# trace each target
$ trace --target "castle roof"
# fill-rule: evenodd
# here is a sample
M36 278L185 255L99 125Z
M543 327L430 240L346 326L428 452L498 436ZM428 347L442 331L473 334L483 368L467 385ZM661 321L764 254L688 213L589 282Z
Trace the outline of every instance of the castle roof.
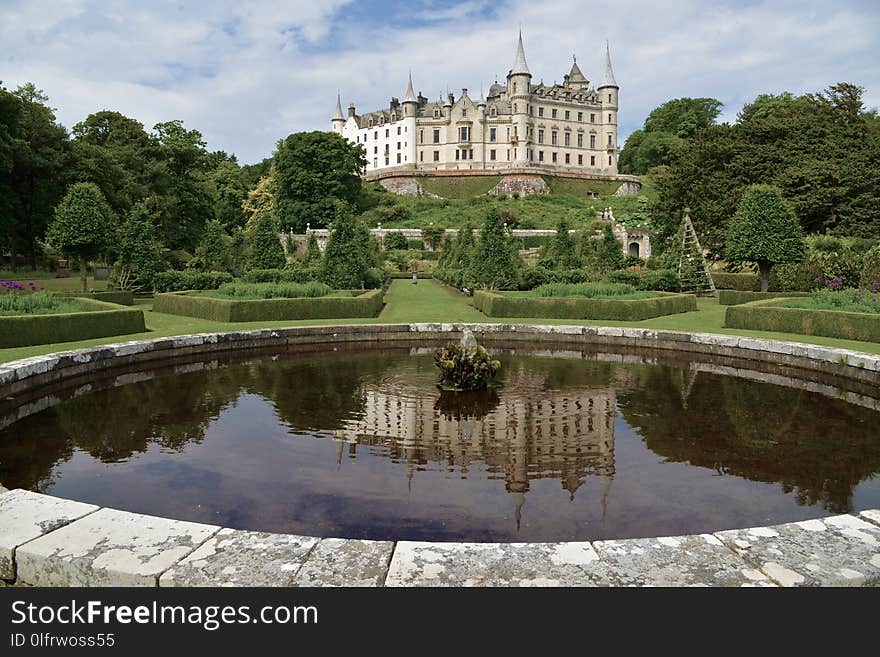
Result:
M411 70L409 76L408 85L402 102L406 103L409 102L417 102L414 92L413 88Z
M606 50L604 71L601 83L600 82L599 88L606 87L618 87L614 75L611 63L610 50L607 40L606 42Z
M333 120L346 120L342 112L341 103L341 98L339 94L337 96L337 101L335 113Z
M576 59L574 59L573 64L570 71L568 76L569 82L580 83L584 83L588 82L580 69L577 64Z
M515 58L515 62L511 70L511 74L526 74L531 75L526 62L523 45L521 30L519 33L517 49Z

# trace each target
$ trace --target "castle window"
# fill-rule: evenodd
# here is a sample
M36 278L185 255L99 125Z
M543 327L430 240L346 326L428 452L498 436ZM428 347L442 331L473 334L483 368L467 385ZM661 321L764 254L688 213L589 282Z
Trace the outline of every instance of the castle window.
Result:
M400 150L401 146L401 142L397 142L397 149Z
M390 133L389 129L386 129L385 132L385 137L388 138Z
M611 103L612 101L612 95L610 92L608 95L608 102Z
M595 150L596 146L596 135L592 134L590 136L590 148Z
M490 141L495 143L496 139L496 128L490 128Z
M496 117L497 115L497 108L493 106L490 110L490 114L492 117Z
M473 159L473 149L469 149L469 159Z
M557 142L557 131L553 130L555 131L551 131L551 144L556 146Z
M557 162L557 154L556 152L552 152L552 162L555 163Z
M433 112L434 118L439 118L440 116L440 112L439 108L436 108L436 106Z
M540 129L538 131L538 143L543 145L544 141L544 130Z
M551 110L551 118L557 118L558 111L555 108Z
M544 109L543 107L539 107L538 111L538 115L539 117L543 117L544 115Z
M460 151L457 149L456 148L455 155L456 160L459 160L460 158Z
M506 140L509 141L510 139L510 128L507 128L506 133ZM508 158L509 160L509 157Z
M595 166L596 162L596 160L595 156L590 156L590 164L591 166Z
M360 138L358 135L356 138L356 143L360 143Z
M611 166L612 164L612 156L609 155L608 158L608 165Z
M570 112L571 111L567 110L565 112L565 120L570 120Z
M590 123L595 123L595 113L591 113L590 116Z
M420 130L419 143L424 143L424 130Z
M495 161L496 159L496 151L495 149L491 149L490 152L490 159L491 161Z
M377 154L378 152L378 146L374 146L374 154Z
M401 154L399 153L397 153L397 163L400 164L401 162Z
M515 81L513 84L513 93L516 94L517 90L517 84Z
M399 125L397 128L397 134L400 135L401 135L401 128Z
M374 139L378 139L378 131L374 131Z
M373 163L373 168L378 168L378 158L375 158L374 156Z
M571 154L567 153L565 155L565 162L566 164L570 164L570 155Z
M610 112L608 115L608 123L612 123L612 115Z
M436 151L433 151L433 161L438 162L440 158L439 157L440 153L438 150L434 150Z
M542 151L538 151L538 158L540 162L543 162L544 160L544 152Z
M578 119L577 117L578 122L582 122L583 120L583 112L578 112Z
M466 117L467 115L467 110L466 108L462 108L462 117Z
M578 165L583 165L583 155L578 154Z
M368 121L368 126L371 127L373 126L373 121L372 116Z
M461 142L465 142L469 141L469 129L466 125L459 128L459 139Z
M608 146L612 146L612 135L610 134L606 137L608 137Z
M566 132L564 134L564 145L566 146L570 146L570 133Z
M424 158L424 151L420 152L420 162L423 162Z

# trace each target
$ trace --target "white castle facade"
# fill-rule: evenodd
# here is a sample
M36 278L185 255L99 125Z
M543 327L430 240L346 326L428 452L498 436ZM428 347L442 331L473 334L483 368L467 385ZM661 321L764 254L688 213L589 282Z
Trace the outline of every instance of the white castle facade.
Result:
M513 66L506 77L506 85L496 83L490 86L487 96L474 101L464 88L457 100L452 93L433 103L421 94L414 94L411 74L402 102L393 96L387 109L358 115L354 104L349 105L347 117L343 115L340 96L331 125L332 131L363 147L367 159L366 173L395 169L406 171L501 170L537 168L577 173L616 175L619 149L617 140L618 88L612 69L609 49L606 44L603 78L594 88L575 62L561 84L534 83L527 65L520 33Z

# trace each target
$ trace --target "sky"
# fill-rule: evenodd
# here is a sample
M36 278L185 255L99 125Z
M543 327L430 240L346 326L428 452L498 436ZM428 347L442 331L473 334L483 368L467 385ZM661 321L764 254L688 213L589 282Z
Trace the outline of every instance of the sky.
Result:
M587 78L597 84L601 77L606 38L610 45L615 76L620 87L620 141L641 126L651 109L675 97L713 97L725 103L720 121L735 121L738 111L760 93L815 92L841 80L864 86L867 107L880 107L880 0L653 0L579 1L567 0L410 0L404 3L373 0L278 0L252 1L0 0L0 80L8 90L30 81L46 92L60 122L69 128L95 110L116 110L143 123L149 129L158 122L178 119L203 133L209 149L235 153L242 165L270 157L278 140L295 131L329 130L338 91L345 107L354 101L360 113L386 107L391 96L403 97L410 68L416 90L433 100L450 89L457 97L465 87L473 98L496 79L503 81L513 63L518 29L522 29L526 57L534 81L561 82L574 56Z

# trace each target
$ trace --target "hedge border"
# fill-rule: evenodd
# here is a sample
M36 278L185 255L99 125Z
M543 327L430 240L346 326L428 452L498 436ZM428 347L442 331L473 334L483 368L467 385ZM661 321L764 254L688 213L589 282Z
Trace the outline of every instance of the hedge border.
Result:
M412 276L412 272L391 272L389 276L390 280L400 280L404 279L411 280ZM421 272L417 272L417 278L420 280L433 279L434 277L432 272L423 272L419 271Z
M880 343L880 314L859 313L816 309L790 308L777 305L782 298L776 298L727 307L725 317L725 328L778 332L805 335L812 335L858 341Z
M489 317L526 317L564 319L636 321L667 315L689 312L697 310L696 295L658 292L654 298L630 300L607 299L535 297L510 297L496 292L478 290L474 292L474 306Z
M753 301L766 300L778 298L805 297L811 296L811 292L768 292L746 291L731 289L720 289L718 292L719 305L729 306L745 304Z
M146 332L144 313L140 309L126 308L119 305L84 297L71 297L87 309L79 312L35 315L17 315L0 317L0 348L20 347L54 343L68 342L119 335L126 335Z
M716 290L760 291L761 283L760 278L757 274L744 272L739 273L716 271L710 271Z
M131 291L111 290L105 291L97 291L84 293L80 292L53 292L55 296L63 298L77 298L90 299L118 305L131 306L134 304L134 295Z
M239 300L192 296L193 290L155 294L153 312L194 317L207 320L228 323L238 322L375 317L381 311L384 301L384 289L371 289L353 297L329 297L284 299Z

